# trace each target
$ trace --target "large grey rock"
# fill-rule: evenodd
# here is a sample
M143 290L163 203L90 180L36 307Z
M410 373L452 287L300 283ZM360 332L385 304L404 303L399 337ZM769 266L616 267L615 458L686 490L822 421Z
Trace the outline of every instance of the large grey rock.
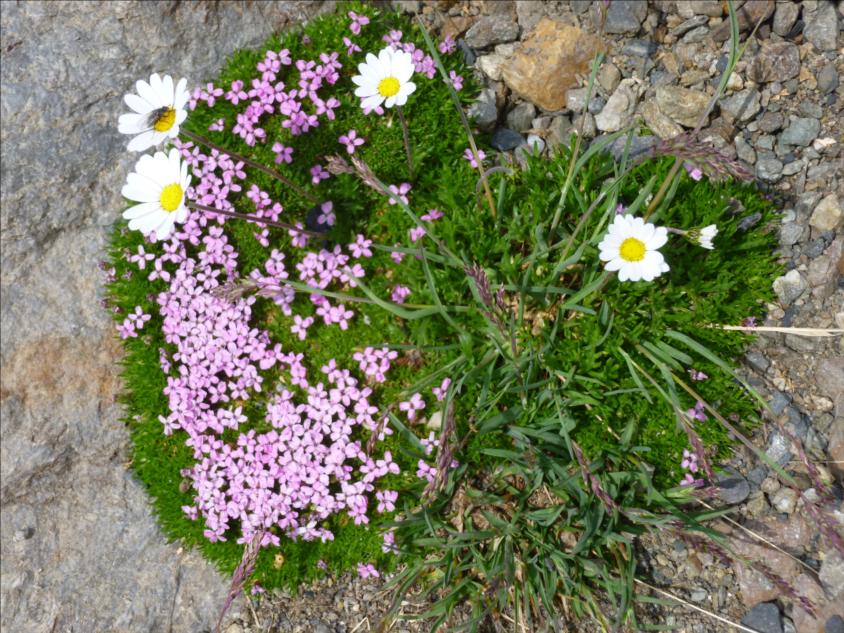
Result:
M490 88L482 90L478 98L470 107L467 113L470 118L483 130L490 130L496 123L498 116L496 104L495 92Z
M773 289L783 306L789 305L799 298L806 289L808 284L804 277L795 269L794 269L774 280L773 285Z
M822 51L834 51L837 47L838 25L838 13L833 2L829 0L818 0L816 10L810 11L805 7L803 14L805 25L803 32L805 39Z
M783 633L783 628L782 617L778 607L775 603L768 602L758 604L749 611L741 621L742 624L761 633Z
M633 34L637 33L647 14L647 3L639 0L616 0L609 4L606 17L605 32L612 34L626 33ZM598 24L600 11L598 3L592 3L592 13L593 23Z
M773 18L773 31L778 35L782 37L786 36L792 28L796 21L800 11L800 5L793 2L777 2Z
M514 41L518 36L520 31L519 26L513 19L504 14L497 14L483 17L470 28L465 37L467 44L473 48L480 49L496 44Z
M629 78L623 80L610 97L604 107L595 119L598 130L606 132L613 132L621 129L629 124L635 111L638 99L642 91L640 80Z
M794 117L791 121L789 126L780 134L780 141L786 145L792 145L807 146L817 137L820 130L820 121L814 118Z
M123 203L119 190L138 157L126 151L127 138L117 132L117 118L125 109L120 97L139 79L156 71L189 78L191 86L212 78L233 49L257 45L273 32L327 8L323 2L197 3L28 2L3 4L1 21L3 60L0 66L2 130L0 289L2 304L0 423L3 441L0 450L0 521L2 562L0 629L33 633L52 631L199 631L213 624L229 583L197 555L167 543L154 520L144 488L127 471L129 440L116 399L120 386L115 377L119 352L111 322L99 305L97 262Z
M735 121L747 121L757 114L761 108L759 91L754 88L747 88L728 97L722 98L719 104L722 112L729 119Z

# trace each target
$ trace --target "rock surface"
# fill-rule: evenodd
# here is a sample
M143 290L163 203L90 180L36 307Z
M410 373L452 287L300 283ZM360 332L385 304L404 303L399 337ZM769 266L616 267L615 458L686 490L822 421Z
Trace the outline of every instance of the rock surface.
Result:
M153 517L144 488L127 471L129 440L116 399L120 386L114 374L119 350L110 321L98 304L99 276L96 266L123 201L119 189L138 156L125 152L126 138L117 132L117 118L125 109L120 99L136 80L158 70L189 78L193 86L214 76L233 49L260 44L270 34L329 7L321 2L213 3L115 3L30 2L4 4L2 12L2 226L2 315L0 416L3 436L0 486L3 573L0 624L4 630L37 633L52 631L198 631L214 623L228 583L197 555L166 542Z
M599 44L598 38L580 29L543 16L534 31L526 37L511 59L504 63L502 73L504 81L511 90L545 110L554 111L564 107L566 91L576 83L576 74L585 72Z
M659 86L656 91L656 102L661 112L674 121L688 128L692 128L696 125L699 118L709 103L710 99L706 94L685 88L673 86Z

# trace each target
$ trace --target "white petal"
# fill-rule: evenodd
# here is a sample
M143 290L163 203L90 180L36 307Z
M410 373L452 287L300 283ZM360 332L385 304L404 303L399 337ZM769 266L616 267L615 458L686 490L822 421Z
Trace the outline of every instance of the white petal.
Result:
M156 108L150 103L140 96L131 93L124 95L124 101L128 107L137 113L146 115L153 111Z
M605 269L609 271L614 271L618 270L624 266L625 262L622 258L616 258L611 260L605 265Z
M178 109L176 112L176 120L175 122L176 126L180 125L187 117L187 111L183 109Z
M174 85L172 77L169 75L165 75L163 79L162 91L167 97L169 104L173 105L174 93Z
M355 96L362 98L372 96L378 94L377 90L378 89L374 90L369 87L365 87L361 86L361 87L356 88L354 92Z
M186 88L187 82L187 78L181 78L176 86L174 96L173 107L178 110L183 109L189 98L189 94Z
M387 98L385 102L385 107L390 108L394 106L396 104L398 97L399 96L395 95Z
M128 151L143 151L155 145L155 134L154 130L147 130L136 136L130 141L127 147Z
M174 225L175 219L175 215L172 213L167 213L166 216L161 223L156 229L156 235L159 240L163 239L167 237L171 231Z
M135 189L144 190L148 190L157 196L160 192L162 185L142 174L137 172L133 172L127 175L126 185L128 185Z
M362 100L361 105L362 109L364 107L371 109L374 109L380 105L385 99L379 94L368 96Z
M122 217L125 219L131 220L162 212L159 202L144 202L144 203L130 207L123 212Z
M152 187L141 187L128 182L121 190L121 194L126 198L133 201L145 203L157 201L160 196L160 190Z
M646 242L646 248L650 250L655 250L660 248L667 242L668 238L667 228L663 227L656 227L652 238Z
M391 70L393 55L392 48L386 47L380 51L378 56L379 68L380 72L385 73L389 73Z
M152 110L160 107L158 97L156 93L150 85L150 84L142 80L138 80L136 83L136 90L139 96L145 101L150 104Z
M628 265L624 265L619 268L618 277L619 281L627 281L630 279L630 275L632 268Z
M167 213L163 211L151 213L130 220L128 225L131 230L140 230L142 233L147 234L155 230L165 218L163 217Z
M128 113L120 116L118 120L118 132L125 134L138 134L144 131L145 125L146 115L132 113Z

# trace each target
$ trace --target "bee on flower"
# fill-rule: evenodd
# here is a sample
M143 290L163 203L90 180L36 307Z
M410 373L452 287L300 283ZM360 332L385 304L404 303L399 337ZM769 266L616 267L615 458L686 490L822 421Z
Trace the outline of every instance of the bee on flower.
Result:
M148 83L142 80L137 81L136 86L137 94L126 94L123 101L134 111L119 116L118 127L119 132L134 136L128 145L128 151L142 151L158 145L167 138L175 138L178 134L180 125L187 116L186 105L190 96L186 88L187 79L183 78L174 86L173 78L169 75L161 77L153 72Z

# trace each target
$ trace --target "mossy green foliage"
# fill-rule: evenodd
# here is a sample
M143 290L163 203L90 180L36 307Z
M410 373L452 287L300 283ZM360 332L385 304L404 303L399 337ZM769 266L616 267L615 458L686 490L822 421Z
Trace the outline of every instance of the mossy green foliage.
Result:
M413 77L418 86L406 108L417 174L409 180L398 116L362 115L350 78L355 73L341 41L349 32L345 9L367 13L373 20L354 40L365 52L380 50L384 33L396 28L424 49L423 39L412 24L395 14L352 3L337 14L318 18L299 32L273 38L260 50L236 52L214 84L227 89L233 79L250 80L266 50L289 49L293 58L316 59L321 52L340 51L344 69L331 93L342 101L336 117L303 136L291 137L274 115L263 120L269 142L251 148L229 132L206 132L209 124L222 116L229 131L239 108L221 100L212 109L199 105L184 126L263 163L274 165L273 141L294 147L294 165L279 167L287 177L309 188L309 168L331 154L346 155L336 138L353 128L367 141L357 152L384 183L411 182L410 205L417 216L435 207L445 214L428 229L465 263L480 264L494 289L505 287L511 335L503 340L477 299L464 269L438 252L429 236L411 245L407 232L414 224L407 212L351 175L334 176L316 188L321 198L333 200L338 222L326 244L347 244L360 232L385 248L397 244L411 250L397 266L383 247L366 263L366 285L385 300L397 283L412 289L405 310L443 304L440 315L404 320L373 304L359 303L349 329L314 327L304 343L289 332L291 321L263 299L254 306L255 325L266 329L284 349L303 352L313 373L332 357L352 369L351 354L367 345L408 348L378 395L384 407L419 390L429 402L426 415L435 411L429 388L449 376L461 389L453 399L461 446L456 473L477 484L482 472L505 470L535 447L544 473L549 468L565 479L558 492L570 502L565 525L584 525L575 511L597 512L589 495L575 486L569 439L577 440L590 460L607 460L607 486L622 504L647 505L644 491L671 488L680 479L679 456L690 443L677 421L676 407L692 408L696 400L678 388L666 371L689 382L686 370L693 367L711 377L692 386L725 416L735 414L743 425L753 423L754 402L715 358L733 359L743 350L748 338L708 326L737 323L761 311L776 270L768 228L773 209L751 186L692 181L685 175L652 217L658 224L687 229L716 223L720 230L712 252L674 237L662 250L672 270L651 283L619 283L614 277L601 282L596 246L614 211L616 199L641 211L641 193L664 179L671 160L649 161L621 174L613 194L595 209L566 246L585 211L620 171L608 153L597 153L580 169L562 202L559 195L570 163L570 149L562 148L550 159L529 158L526 170L513 165L488 176L498 211L494 219L483 196L478 174L461 155L468 143L442 78ZM133 432L133 469L148 488L166 534L198 547L224 571L231 572L241 559L242 547L230 542L212 544L203 537L203 522L186 519L180 506L192 504L192 492L182 487L181 470L191 465L191 455L179 433L165 437L158 416L168 414L157 350L165 345L153 295L166 287L163 281L150 282L126 258L143 240L118 222L110 251L118 279L108 287L111 301L126 312L138 305L154 316L139 338L126 340L123 366L128 424ZM336 517L328 524L336 539L326 544L282 540L282 546L262 551L254 578L264 586L297 586L321 574L316 561L324 560L332 572L346 571L363 560L390 569L396 557L382 554L379 530ZM388 484L402 491L399 502L406 516L416 516L423 484L414 474L421 452L413 434L396 418L397 433L383 442L403 468ZM268 251L253 238L254 226L229 219L225 227L239 254L239 272L245 276L266 262ZM250 172L248 179L285 206L285 221L303 220L310 204L263 174ZM695 427L705 444L725 456L731 443L723 427L712 420ZM286 231L271 229L271 247L286 251L289 271L304 253L291 247ZM263 429L262 401L257 397L248 404L251 426ZM642 473L624 474L642 460L653 467L653 481L642 483ZM443 518L454 510L443 497L427 509ZM424 538L407 547L411 557L427 558ZM691 348L666 333L677 331L691 338L707 352ZM631 360L652 374L659 389L631 369ZM313 310L307 297L299 297L294 310L303 316ZM738 222L757 212L762 218L749 229L740 231ZM243 195L232 200L239 211L249 212L253 205ZM476 89L465 70L464 100ZM456 54L443 59L448 68L460 71ZM561 221L552 233L548 228L559 204Z

